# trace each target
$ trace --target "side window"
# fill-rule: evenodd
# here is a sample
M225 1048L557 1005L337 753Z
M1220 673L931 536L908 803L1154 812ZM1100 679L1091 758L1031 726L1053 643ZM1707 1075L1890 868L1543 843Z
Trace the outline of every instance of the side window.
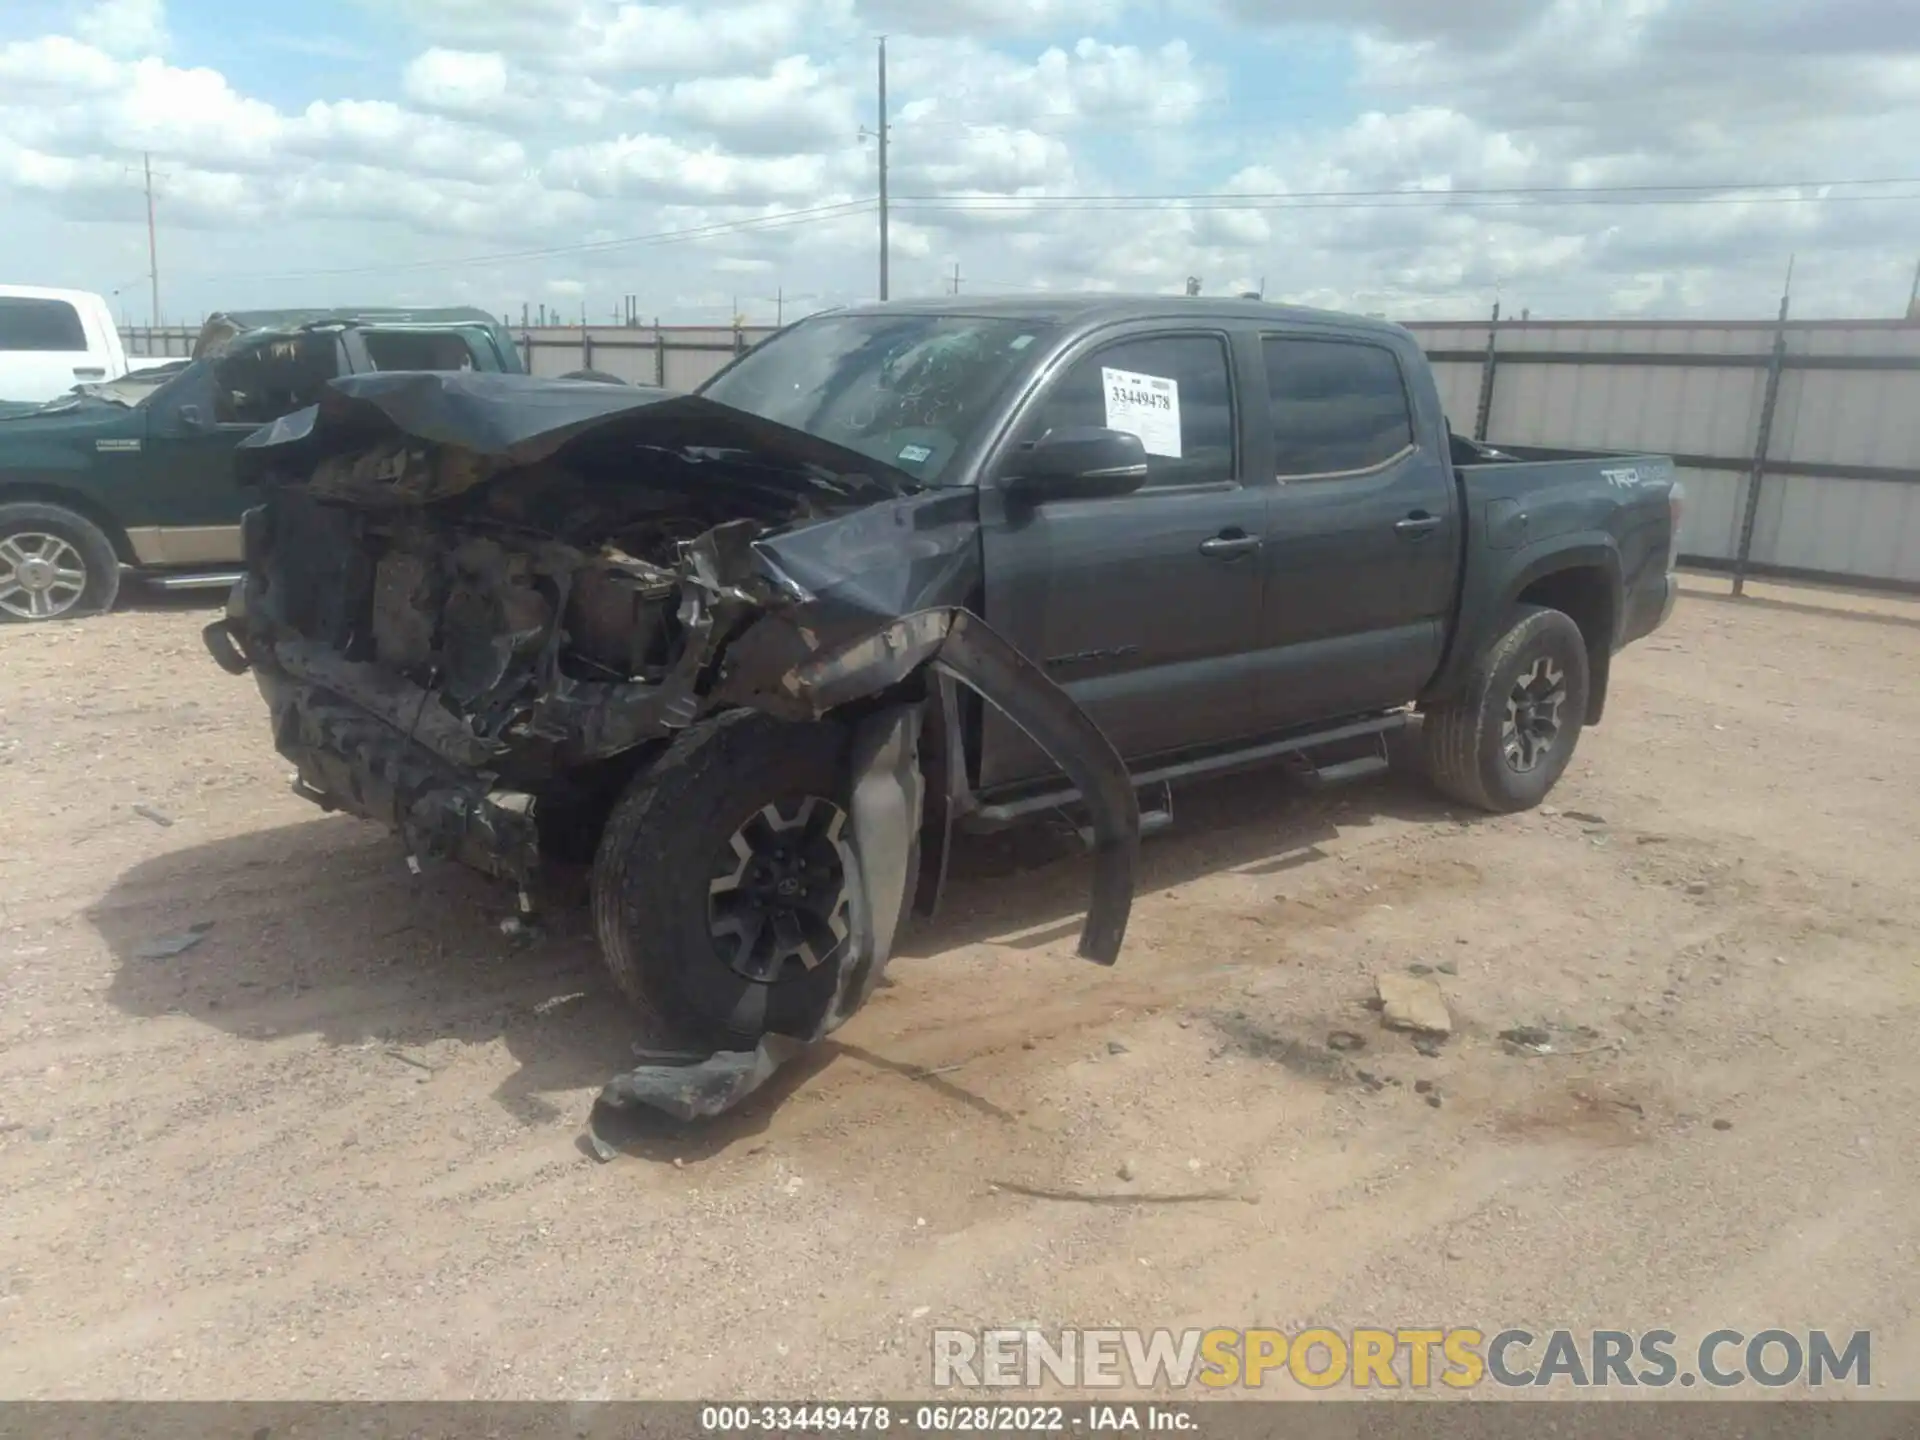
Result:
M382 331L368 330L361 334L368 356L378 371L461 371L475 369L474 353L467 339L457 331L430 332L424 331Z
M332 335L323 333L269 341L224 356L215 364L215 417L220 423L264 425L316 402L326 381L338 374L336 342Z
M0 297L0 351L59 352L85 352L88 348L83 325L75 307L65 301L18 297Z
M1389 349L1361 342L1267 338L1264 347L1277 476L1284 478L1332 474L1370 469L1395 457L1413 445L1413 429L1408 397L1397 360Z
M1223 337L1184 335L1121 341L1082 358L1048 390L1020 436L1030 443L1056 427L1109 427L1141 435L1149 453L1150 488L1204 484L1235 479L1235 425L1228 355Z

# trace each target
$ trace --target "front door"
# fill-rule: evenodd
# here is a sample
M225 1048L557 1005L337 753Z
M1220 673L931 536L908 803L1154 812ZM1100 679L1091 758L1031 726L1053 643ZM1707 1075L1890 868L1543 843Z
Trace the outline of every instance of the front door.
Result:
M1230 340L1222 332L1158 330L1095 340L1065 360L1022 420L1014 444L1030 443L1055 427L1096 426L1136 430L1147 444L1152 475L1144 489L1125 496L1014 505L987 479L982 499L987 620L1071 694L1128 761L1241 736L1254 725L1254 690L1247 658L1254 647L1261 603L1260 549L1271 485L1247 482ZM990 788L1040 778L1054 769L1035 744L989 708L978 784ZM1171 407L1143 423L1140 396L1167 396Z
M173 567L228 566L241 560L240 518L258 498L237 484L231 454L244 438L270 422L315 402L325 381L344 369L338 338L330 332L317 332L264 341L193 367L152 397L139 505L154 530L152 556L135 536L144 563Z
M1388 346L1358 340L1269 335L1261 343L1276 485L1266 539L1258 706L1262 730L1276 730L1410 702L1438 667L1459 569L1459 520L1447 458L1419 445L1400 359Z

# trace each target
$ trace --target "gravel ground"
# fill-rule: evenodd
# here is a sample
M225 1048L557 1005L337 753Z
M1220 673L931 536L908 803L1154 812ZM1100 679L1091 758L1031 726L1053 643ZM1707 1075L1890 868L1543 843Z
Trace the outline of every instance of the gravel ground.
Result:
M9 813L0 872L0 1397L551 1398L926 1394L934 1324L1600 1327L1873 1329L1875 1394L1916 1398L1920 970L1920 606L1766 587L1742 605L1699 581L1667 629L1621 658L1609 712L1546 809L1498 821L1448 811L1411 776L1310 798L1267 776L1180 794L1174 831L1148 842L1127 950L1112 973L1071 958L1085 862L1039 830L966 844L948 913L916 931L871 1007L743 1112L698 1130L629 1120L614 1163L594 1164L579 1142L593 1096L633 1042L578 919L525 948L498 932L507 897L456 870L410 878L387 837L291 797L252 685L220 674L197 642L203 612L173 606L0 636L0 785ZM1378 974L1431 966L1457 1021L1454 1039L1428 1057L1365 1006ZM1554 1054L1517 1054L1496 1037L1520 1024L1547 1028ZM208 926L182 954L143 959L149 941ZM1095 1203L1104 1195L1195 1196L1197 1203Z

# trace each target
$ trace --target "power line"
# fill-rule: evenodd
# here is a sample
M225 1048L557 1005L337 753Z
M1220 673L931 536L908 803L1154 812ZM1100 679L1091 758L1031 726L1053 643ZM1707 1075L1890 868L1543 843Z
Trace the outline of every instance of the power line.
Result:
M1445 199L1457 196L1526 197L1545 195L1601 196L1618 194L1767 191L1771 190L1920 185L1920 176L1882 179L1839 179L1572 186L1457 187L1440 190L1388 189L1257 192L1177 192L1131 195L1103 194L1020 195L1008 192L961 195L907 195L896 197L900 201L951 203L992 202L1042 203L1113 202L1159 203L1209 201L1241 203L1262 200L1286 201L1393 198L1408 199Z
M1249 200L1230 197L1201 197L1192 201L1118 199L1112 201L1047 204L1019 201L994 204L965 204L937 201L896 201L896 208L910 213L981 214L1007 213L1056 214L1133 211L1173 208L1193 213L1240 210L1266 211L1367 210L1537 210L1571 206L1674 207L1721 205L1888 203L1920 200L1920 191L1893 195L1814 196L1636 197L1492 199L1455 201L1443 194L1440 203L1401 203L1387 200L1295 202L1272 200Z
M875 205L873 199L861 199L810 208L674 230L565 245L463 257L288 272L225 273L223 279L288 279L446 269L463 266L601 252L633 246L665 244L735 233L778 229L855 215Z

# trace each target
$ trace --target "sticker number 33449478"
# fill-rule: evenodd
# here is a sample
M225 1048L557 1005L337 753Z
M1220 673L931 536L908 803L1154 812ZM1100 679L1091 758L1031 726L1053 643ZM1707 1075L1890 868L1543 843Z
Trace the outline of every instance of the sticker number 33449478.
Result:
M1176 458L1182 457L1179 383L1173 379L1102 367L1107 427L1139 436L1148 455Z

